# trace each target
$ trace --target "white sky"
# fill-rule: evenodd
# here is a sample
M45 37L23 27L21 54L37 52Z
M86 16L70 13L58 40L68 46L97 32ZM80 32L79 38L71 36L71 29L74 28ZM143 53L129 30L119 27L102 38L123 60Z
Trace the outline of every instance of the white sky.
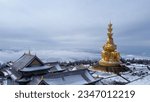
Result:
M48 49L79 49L99 50L102 46L106 40L107 26L111 19L114 29L114 35L115 43L117 43L119 49L125 52L128 50L132 50L132 48L137 49L141 48L149 51L150 43L150 39L149 41L150 35L150 12L149 8L150 0L0 0L0 48L3 49ZM140 49L141 53L144 52Z

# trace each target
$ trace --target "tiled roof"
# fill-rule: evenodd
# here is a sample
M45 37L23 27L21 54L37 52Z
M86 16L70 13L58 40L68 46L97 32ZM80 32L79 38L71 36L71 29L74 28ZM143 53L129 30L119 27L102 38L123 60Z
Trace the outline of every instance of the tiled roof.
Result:
M14 69L12 68L10 69L6 69L6 71L11 78L12 79L15 81L16 80L21 78L22 76L22 74Z
M57 63L55 65L54 63L49 71L50 72L58 72L65 71L65 69L62 69L60 65Z
M43 65L45 66L40 66L32 67L28 68L26 67L22 69L19 70L22 72L31 72L38 71L47 70L51 68L51 66Z
M35 58L39 60L39 63L40 61L43 65L43 62L35 55L28 54L24 54L24 55L20 57L17 61L15 61L12 67L16 69L17 70L18 70L22 69L30 64Z
M95 80L91 75L87 69L82 69L78 70L65 72L54 73L48 74L43 77L43 81L45 84L54 85L81 85L88 84L92 84L98 81L99 80Z

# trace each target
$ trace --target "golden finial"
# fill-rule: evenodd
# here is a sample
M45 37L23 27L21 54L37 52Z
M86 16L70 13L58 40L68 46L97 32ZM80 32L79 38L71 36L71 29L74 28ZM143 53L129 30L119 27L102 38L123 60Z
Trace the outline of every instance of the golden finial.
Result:
M112 36L113 32L112 34L113 27L112 29L112 23L110 22L108 26L108 34L107 32L108 36Z

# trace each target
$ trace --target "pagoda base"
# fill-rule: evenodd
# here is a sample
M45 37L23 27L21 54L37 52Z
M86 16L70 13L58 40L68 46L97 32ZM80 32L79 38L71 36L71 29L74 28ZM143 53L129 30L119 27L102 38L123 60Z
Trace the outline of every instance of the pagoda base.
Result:
M109 66L114 67L122 65L121 64L121 62L116 62L106 61L100 60L99 63L99 65L109 67Z
M113 66L107 66L99 65L100 64L93 66L93 70L99 71L110 72L117 74L121 73L119 72L124 72L129 70L129 68L123 65Z

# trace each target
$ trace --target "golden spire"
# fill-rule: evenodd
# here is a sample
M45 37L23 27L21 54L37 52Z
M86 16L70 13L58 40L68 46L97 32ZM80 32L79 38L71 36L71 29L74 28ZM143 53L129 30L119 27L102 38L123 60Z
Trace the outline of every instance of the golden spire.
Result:
M112 26L111 21L109 25L108 25L107 40L103 47L103 49L101 53L101 60L100 60L98 65L94 65L93 68L95 70L108 72L112 72L118 74L120 73L118 72L123 72L128 70L128 68L124 66L121 65L120 57L120 53L116 51L117 47L114 43L113 40L113 36L112 38L113 34L112 32L113 30Z
M99 62L99 64L107 66L114 66L120 63L120 55L116 50L117 46L114 44L112 34L113 36L112 30L113 30L111 22L110 23L108 26L108 28L107 37L108 35L106 43L103 47L103 51L101 53L102 58L101 59Z
M108 34L107 32L108 36L111 35L111 37L113 33L112 32L113 28L112 27L111 21L110 24L108 26Z
M113 36L112 30L113 30L111 22L110 23L108 26L108 33L107 34L109 39L112 39L112 34ZM112 41L112 43L113 43L113 42Z
M103 47L104 50L107 51L115 51L116 50L116 46L113 41L112 34L113 36L112 30L113 30L111 22L108 26L108 30L107 35L108 36L107 39L106 43Z

